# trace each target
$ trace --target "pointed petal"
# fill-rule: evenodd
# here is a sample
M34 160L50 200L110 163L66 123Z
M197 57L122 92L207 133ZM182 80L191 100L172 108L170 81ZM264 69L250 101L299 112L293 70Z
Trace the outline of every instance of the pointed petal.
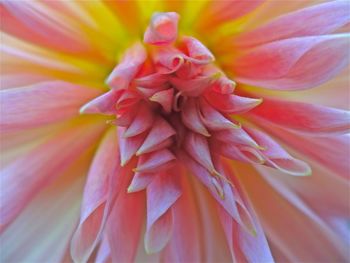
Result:
M152 95L153 96L149 98L151 101L159 103L163 108L166 113L170 113L171 111L172 103L174 95L174 90L173 88L165 90L161 91L160 91Z
M154 119L154 115L149 106L144 103L140 103L138 107L138 111L134 119L130 125L125 131L123 135L124 138L131 137L138 135L151 128Z
M272 122L283 127L292 129L298 131L316 134L343 132L347 132L350 128L350 112L343 110L311 104L277 100L264 99L264 103L260 106L248 113L256 117L264 119L264 121Z
M248 111L254 108L259 105L262 101L262 99L257 99L253 98L243 97L231 94L222 94L212 91L205 94L205 96L206 100L215 108L221 112L234 114L243 113Z
M175 131L169 123L162 118L158 117L155 121L149 133L141 146L137 152L137 155L141 155L141 154L149 152L154 149L154 147L160 144L170 137L175 134Z
M182 120L185 126L190 129L194 132L201 134L207 137L211 136L205 127L200 117L199 108L198 104L196 103L196 99L188 98L184 103L183 107L182 105L181 116Z
M178 13L172 12L167 12L163 13L157 12L153 14L151 19L150 26L146 30L144 37L144 42L153 45L160 45L169 44L175 41L177 37L177 29L179 17Z
M153 180L156 176L156 174L154 173L144 173L136 172L134 175L132 180L128 188L128 193L131 193L140 191L146 189L146 188Z
M164 149L156 151L146 154L142 154L139 158L139 160L137 166L135 170L137 172L145 173L154 172L152 173L157 172L169 167L169 165L173 164L175 159L175 157L172 153L172 152L167 149Z
M81 214L80 223L72 239L71 248L71 254L73 259L77 261L83 261L87 260L93 251L97 244L103 222L105 220L106 214L105 213L109 187L109 177L114 175L117 166L119 166L119 158L117 141L115 129L111 128L105 135L98 149L90 168L85 188L81 210Z
M80 109L80 113L97 114L101 114L112 115L116 114L116 104L121 95L122 95L121 92L115 90L111 90L94 99L86 104L82 107Z
M118 128L118 138L120 150L121 160L121 166L124 166L128 163L138 150L142 144L145 139L146 135L145 133L142 133L138 135L132 137L126 138L123 137L124 131L125 133L125 128L119 127Z
M0 106L2 110L0 121L0 126L2 131L12 131L21 130L27 128L31 128L55 122L57 122L78 116L79 112L79 107L85 102L99 94L99 91L91 88L86 88L60 81L53 81L51 82L45 82L26 87L3 90L0 93Z
M147 228L145 236L145 248L148 253L154 253L160 251L167 243L169 241L172 230L173 218L171 208L174 204L181 194L180 186L178 181L177 174L171 173L169 174L159 174L147 188Z
M266 134L262 132L255 129L248 129L249 134L265 149L261 150L260 152L267 160L265 164L268 166L275 168L281 171L292 175L299 176L304 176L311 175L311 169L308 164L300 160L294 158L287 153L279 144Z

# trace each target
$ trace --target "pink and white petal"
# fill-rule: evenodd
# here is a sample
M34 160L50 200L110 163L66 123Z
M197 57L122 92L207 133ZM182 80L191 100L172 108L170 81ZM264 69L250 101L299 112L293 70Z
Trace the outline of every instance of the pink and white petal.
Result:
M89 122L91 123L81 124L68 128L56 134L26 154L18 158L7 166L2 168L1 173L1 183L7 186L1 191L1 229L4 229L21 211L35 195L41 189L47 185L56 178L60 176L64 170L76 161L80 155L92 147L94 141L98 140L104 128L98 124ZM69 147L70 151L66 151Z
M176 158L172 152L170 150L166 149L162 149L162 150L155 151L147 154L143 154L139 157L137 166L134 170L135 172L150 173L156 173L163 170L168 168L173 165Z
M150 129L153 124L154 119L154 115L152 111L149 106L145 103L140 103L138 107L138 110L133 120L129 126L127 128L123 134L123 138L132 137L138 135L144 132L149 129Z
M303 203L298 203L300 206L296 206L297 202L292 203L283 197L270 186L250 167L236 162L234 166L242 172L250 176L243 176L239 178L247 192L261 221L270 242L277 247L284 257L293 262L298 261L308 261L323 260L332 261L336 260L341 261L346 261L346 256L338 246L340 245L339 240L335 243L332 235L324 227L319 218L315 221L318 216Z
M27 87L4 90L0 92L0 105L2 112L2 116L0 122L1 129L5 132L10 132L27 128L31 128L51 123L69 119L78 116L79 112L79 107L87 101L99 94L99 90L84 87L60 81L54 81L50 82L44 82Z
M350 22L350 16L348 12L350 6L348 1L332 1L316 5L286 14L276 18L270 22L252 31L239 35L234 41L234 45L241 47L259 45L278 40L296 37L321 35L328 34L337 30Z
M184 169L180 170L182 182L181 184L182 194L173 207L173 214L174 218L173 233L168 245L164 249L162 253L162 261L167 262L203 262L201 251L203 250L200 230L201 226L201 221L200 216L197 211L196 202L190 180L185 173Z
M196 102L196 99L189 98L183 103L182 107L181 114L182 121L185 126L191 130L196 133L198 133L204 136L209 137L210 135L205 126L201 118L200 117L199 106Z
M272 122L282 127L302 132L311 133L314 135L320 134L345 133L350 129L350 112L343 110L311 104L279 100L265 99L264 97L264 102L258 107L249 112L248 115L254 118L260 118L268 122Z
M156 176L156 174L154 173L142 173L136 172L134 175L132 180L128 188L128 193L131 193L143 190L147 188L147 187L153 180Z
M104 263L111 262L111 252L110 248L106 234L104 234L102 240L98 249L96 255L95 261L98 263Z
M112 258L112 262L133 262L136 255L138 245L140 241L141 231L144 221L145 206L144 201L145 198L143 192L129 194L126 190L128 184L124 184L120 193L115 202L108 219L105 230L108 240ZM128 180L124 180L128 183L131 182Z
M79 109L80 113L97 114L115 115L117 113L116 104L116 103L122 94L118 91L114 90L111 90L107 92L96 98L95 98L84 105Z
M16 74L15 72L11 74L2 74L0 89L4 89L17 88L21 87L28 86L41 82L52 81L51 77L40 74L26 73L17 72Z
M115 129L111 128L105 135L98 148L90 168L85 186L81 210L81 216L79 225L72 239L71 250L72 258L77 261L83 261L87 260L93 251L99 240L100 233L106 217L106 205L108 197L110 177L113 176L120 162L119 160L118 147Z
M349 64L349 34L335 34L333 35L315 36L294 38L277 41L262 45L250 51L236 60L230 67L237 76L236 80L246 84L253 85L270 89L285 90L297 90L311 88L321 84L327 81L342 71Z
M22 212L1 235L0 240L2 245L1 260L8 262L21 262L25 261L36 262L62 262L69 245L70 240L75 227L78 222L80 201L83 190L84 180L84 175L86 174L90 156L77 162L65 172L63 176L53 182L36 196Z
M145 248L148 253L154 253L158 252L165 247L171 236L173 225L173 220L172 207L181 194L181 188L179 182L178 174L168 172L166 173L160 174L147 186L147 227L145 237Z

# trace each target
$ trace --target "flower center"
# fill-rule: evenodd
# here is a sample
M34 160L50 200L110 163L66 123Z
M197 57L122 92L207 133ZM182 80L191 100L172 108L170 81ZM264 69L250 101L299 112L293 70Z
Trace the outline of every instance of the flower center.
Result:
M177 164L178 159L188 156L208 172L211 181L220 196L224 199L221 180L224 179L217 170L215 163L215 155L223 154L232 158L236 158L255 160L260 156L258 152L259 146L241 127L232 115L250 110L261 102L261 100L242 97L233 94L236 86L235 82L231 80L214 64L214 56L200 41L192 37L184 36L177 40L177 29L178 15L174 13L157 13L152 17L151 25L147 28L144 38L145 45L136 43L126 51L122 59L109 76L106 82L111 90L88 104L81 110L85 112L97 112L116 115L113 123L117 125L120 145L121 161L122 166L126 165L135 155L137 159L137 166L134 170L136 178L143 174L157 174L165 172ZM131 186L128 191L140 190ZM235 147L227 149L227 144Z

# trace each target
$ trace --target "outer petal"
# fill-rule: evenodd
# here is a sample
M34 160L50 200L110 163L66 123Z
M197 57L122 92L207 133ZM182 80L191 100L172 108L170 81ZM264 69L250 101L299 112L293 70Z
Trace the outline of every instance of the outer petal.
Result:
M101 133L101 127L97 125L93 128L90 122L87 126L81 124L73 129L68 129L54 136L27 154L20 157L10 164L2 169L1 174L1 184L7 186L0 191L1 197L1 228L5 227L27 204L35 195L39 191L51 181L58 177L65 169L75 162L81 153L87 150L91 146L91 142L95 141ZM69 152L65 150L69 148Z
M310 104L277 100L264 99L264 102L258 107L249 112L248 115L252 115L253 117L265 119L263 121L272 122L283 127L299 131L315 134L331 133L338 132L346 132L350 127L350 112L348 111L342 110Z
M72 239L71 253L74 260L79 261L86 261L89 257L96 245L106 216L106 204L108 196L108 191L115 191L115 189L109 189L110 176L113 176L119 163L118 147L115 129L110 129L104 137L98 149L90 168L84 192L84 196L81 211L81 216L80 223Z
M66 251L69 244L72 233L78 221L80 200L83 188L84 178L88 165L88 158L85 157L82 161L79 161L60 178L49 185L46 189L39 193L6 230L2 233L0 238L1 244L1 260L5 262L62 262Z
M178 174L172 173L167 174L165 173L157 176L147 188L147 228L145 236L145 248L148 253L154 253L160 251L166 245L170 238L172 232L173 222L173 217L171 209L172 206L181 195L181 190L179 184L179 178L177 178Z
M232 69L237 76L236 80L248 84L271 89L292 90L311 88L323 83L330 79L344 69L349 62L349 34L336 34L332 35L306 37L294 38L276 41L258 47L250 51L245 55L234 61Z
M321 35L330 33L345 25L350 22L350 16L348 11L350 6L348 1L332 1L302 9L279 17L265 25L257 28L257 29L250 32L244 33L234 40L234 45L243 46L251 46L288 38L306 36Z
M1 91L0 96L0 105L1 109L0 128L4 131L10 131L21 130L25 128L31 128L68 119L78 115L79 107L85 102L99 94L98 90L90 88L86 88L59 81L53 81L51 82L44 82L27 87L10 89Z

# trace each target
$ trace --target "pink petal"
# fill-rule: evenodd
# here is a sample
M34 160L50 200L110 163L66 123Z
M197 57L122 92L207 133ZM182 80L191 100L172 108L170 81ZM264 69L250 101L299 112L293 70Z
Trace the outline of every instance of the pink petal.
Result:
M137 156L138 155L152 151L156 149L155 147L157 147L164 142L170 137L175 134L175 131L169 123L162 118L157 118L154 123L151 130L150 131L143 143L140 147L137 152Z
M188 132L185 139L184 144L184 148L188 153L191 157L207 169L210 173L215 174L216 172L215 168L213 164L208 143L206 138L203 136L199 134L191 132Z
M203 123L201 117L200 119L199 107L197 103L196 104L196 99L189 98L182 104L181 116L183 123L186 127L192 130L192 131L203 135L209 137L210 135Z
M154 173L144 173L136 172L134 175L132 180L128 188L128 193L131 193L140 191L146 189L146 188L153 180L157 175Z
M34 149L24 156L20 156L13 162L9 165L3 168L1 172L2 176L2 183L7 187L0 191L1 197L1 228L3 228L14 219L35 195L37 193L61 174L62 172L79 158L81 154L91 146L91 142L97 140L101 133L101 126L91 125L91 123L83 125L80 123L79 125L55 135L38 147ZM68 147L71 151L65 151Z
M242 128L237 128L235 129L229 129L216 131L213 133L213 137L219 141L221 141L227 144L231 144L233 146L237 146L244 145L252 147L257 149L261 148L257 142Z
M98 249L98 252L97 252L95 261L99 263L106 263L111 261L111 253L110 248L107 237L105 234L102 239L101 243Z
M333 32L350 22L350 17L347 11L350 7L348 1L332 1L316 5L280 16L267 24L260 27L250 32L244 33L235 39L235 45L244 46L261 45L261 44L278 40L289 38L305 36L322 35Z
M345 132L350 129L350 112L343 110L311 104L277 100L264 99L264 103L250 112L254 117L261 118L265 121L272 122L283 127L299 131L315 134L341 132Z
M169 89L157 92L152 95L153 96L149 98L151 101L159 103L163 108L166 113L170 113L171 111L172 103L174 95L174 89L172 88L170 89Z
M115 129L110 129L104 137L98 149L90 168L85 188L81 210L81 214L80 223L72 239L71 250L72 257L77 261L87 261L97 244L103 224L106 219L106 205L108 194L110 177L114 175L117 166L119 166L119 158L117 141Z
M218 110L224 113L229 113L234 114L243 113L249 111L259 105L262 101L262 99L257 99L245 97L243 97L231 94L222 94L212 91L211 91L206 94L205 95L206 100L213 106Z
M121 165L124 166L129 162L138 150L142 144L145 139L146 134L144 133L131 137L127 138L124 138L123 135L125 131L125 128L119 127L118 128L118 138L120 150L121 160Z
M34 127L64 120L78 116L79 112L79 107L85 102L99 94L98 90L90 88L86 88L59 81L53 81L51 82L45 82L22 88L15 88L1 91L0 94L1 98L0 103L1 103L2 115L0 119L0 126L3 131L14 131Z
M214 55L198 40L192 37L191 37L186 36L181 39L182 43L186 46L188 56L190 57L190 61L194 62L198 64L208 64L214 61L215 59Z
M279 144L266 134L262 132L255 129L248 129L249 133L258 143L260 145L265 149L261 150L260 152L267 160L265 164L268 166L275 168L281 171L292 175L299 176L304 176L311 175L311 169L308 164L300 160L294 158L287 153Z
M112 262L133 262L136 255L138 244L140 240L142 227L144 220L145 207L144 204L144 195L141 193L134 193L130 194L125 191L121 191L115 202L107 222L105 232L107 236L112 258ZM124 184L123 188L127 186Z
M152 57L157 67L157 71L161 74L169 74L175 72L183 65L185 60L184 57L185 55L180 51L174 48L170 47L163 47L156 50L155 50Z
M170 210L173 205L180 196L181 192L177 176L174 172L170 174L161 174L157 176L147 188L147 228L145 236L145 248L148 253L154 253L160 251L166 244L170 238L173 220L172 210Z
M349 64L349 50L348 45L349 39L349 35L345 34L335 34L331 35L304 37L281 40L262 45L252 50L235 61L232 68L237 76L236 80L246 84L272 89L285 90L294 90L311 88L318 85L322 84L336 75Z
M116 103L122 94L120 91L115 90L111 90L94 99L90 101L82 107L80 109L80 113L97 114L101 114L112 115L116 114Z
M147 57L146 51L144 47L140 43L136 43L130 48L125 52L124 56L121 61L113 70L106 80L106 84L107 84L114 89L127 89L130 83L139 71L142 65L145 61Z
M144 103L140 103L138 107L138 111L134 119L130 125L131 126L128 126L123 135L124 138L128 137L132 137L140 134L147 130L152 126L154 118L154 115L149 106Z
M169 167L169 164L173 164L175 157L172 153L172 152L167 149L161 149L163 150L154 151L150 153L146 154L142 154L139 158L137 166L135 170L135 172L149 173L150 172L158 172L164 169Z
M216 130L229 129L239 128L239 125L233 122L228 119L204 100L200 100L200 107L201 119L202 121L208 129L216 131Z
M172 85L175 87L185 95L192 97L197 97L201 95L204 91L210 88L210 85L214 83L217 79L218 74L214 73L213 75L203 76L198 76L194 78L190 79L183 79L176 77L171 78L170 80Z
M169 44L175 41L177 36L177 29L179 17L177 13L171 12L161 13L157 12L153 14L151 19L150 26L146 30L144 37L144 42L149 44L156 45L160 45Z

